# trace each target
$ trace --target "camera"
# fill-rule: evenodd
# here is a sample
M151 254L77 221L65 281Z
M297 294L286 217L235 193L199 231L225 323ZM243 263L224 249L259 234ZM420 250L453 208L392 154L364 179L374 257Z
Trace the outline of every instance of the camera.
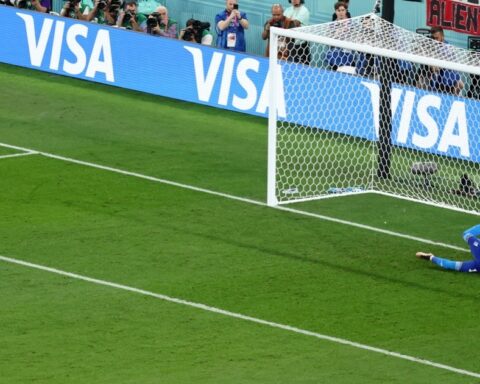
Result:
M271 20L270 23L271 26L279 28L282 28L282 25L281 21L275 21Z
M149 15L146 21L147 29L147 33L150 34L154 34L152 30L152 29L157 27L162 23L160 14L157 12L153 12L153 13Z
M197 31L202 31L210 28L210 23L208 22L202 22L198 20L192 19L188 20L191 21L191 24L190 24L193 29ZM189 24L187 21L187 26L189 26Z
M186 23L186 28L182 37L183 40L188 41L192 41L193 36L197 43L201 43L203 31L210 28L210 22L204 22L194 19L189 19Z
M186 41L192 41L192 38L196 40L195 41L199 42L197 40L197 35L195 31L191 28L186 28L182 37L183 40Z
M147 27L150 28L150 29L158 26L160 22L160 16L158 12L154 12L148 16L146 23L147 23Z
M107 3L106 0L100 0L97 6L98 9L101 10L105 9L107 7Z
M234 4L233 7L234 10L238 10L239 8L238 4Z
M106 11L109 12L110 16L115 20L118 18L118 14L122 4L120 0L111 0L109 5L107 6Z
M123 22L123 23L127 23L131 21L131 19L135 17L136 15L135 13L130 11L126 11L124 15Z
M64 16L66 17L75 18L75 6L79 4L82 1L80 0L66 0L64 10L65 8L65 12Z

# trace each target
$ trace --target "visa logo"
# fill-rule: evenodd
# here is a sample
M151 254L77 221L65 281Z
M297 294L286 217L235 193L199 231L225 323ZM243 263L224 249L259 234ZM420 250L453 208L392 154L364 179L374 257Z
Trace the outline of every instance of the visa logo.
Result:
M64 72L73 75L79 75L84 73L85 77L95 78L98 73L103 73L107 81L114 82L114 74L109 30L101 29L97 32L91 52L86 52L80 41L88 38L88 26L81 24L73 24L65 32L65 22L60 20L55 21L45 17L38 38L35 29L34 20L31 15L18 12L16 14L24 21L26 32L31 65L35 67L42 67L44 60L48 44L51 43L51 50L50 61L48 65L49 69L56 71L61 67ZM75 59L71 61L66 59L61 60L62 54L67 48Z
M259 92L255 83L249 75L249 72L259 73L260 65L259 60L250 57L242 58L237 62L238 56L221 52L214 52L207 68L204 64L203 53L201 49L189 46L183 46L192 55L194 67L198 100L205 102L210 102L212 97L212 92L217 81L220 81L218 98L215 102L219 105L227 106L231 100L231 105L235 108L242 111L249 111L253 109L260 114L266 114L269 104L269 80L272 75L270 70L263 82L261 91ZM276 79L277 89L277 112L279 117L286 118L285 102L283 84L280 66L277 66L274 75ZM241 96L232 90L232 84L235 80L241 88Z
M470 158L470 149L466 109L465 102L458 100L453 101L448 111L442 104L446 99L434 94L428 94L421 96L410 90L403 90L399 88L392 87L391 96L391 114L394 119L399 112L399 123L397 135L394 139L395 144L411 145L423 149L433 149L438 152L448 155L453 151L457 151L463 157ZM369 89L374 116L374 122L377 138L379 130L380 88L378 84L362 81L362 85ZM442 127L439 123L438 117L441 113L449 113ZM418 132L414 127L413 120L418 121L417 127L421 127ZM403 105L400 112L398 106L403 96Z

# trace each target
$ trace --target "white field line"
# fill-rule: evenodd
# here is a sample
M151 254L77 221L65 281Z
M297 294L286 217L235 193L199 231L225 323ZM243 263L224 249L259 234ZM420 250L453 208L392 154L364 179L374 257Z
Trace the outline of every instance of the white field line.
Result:
M469 371L462 369L416 357L410 356L380 348L378 348L344 339L306 330L292 326L273 322L225 310L199 303L192 302L185 300L136 288L99 279L89 277L65 271L40 265L9 257L0 256L0 261L19 265L64 276L75 279L95 284L114 288L134 293L151 297L169 302L191 307L225 316L255 323L274 328L340 344L405 360L420 364L453 372L462 375L480 378L480 373Z
M255 200L236 196L190 185L159 178L138 173L84 161L21 147L11 145L4 143L0 143L1 146L22 151L37 153L46 157L94 168L151 181L194 191L208 194L232 200L239 201L246 203L260 206L269 207L265 202ZM467 249L449 244L438 242L431 240L387 230L371 226L331 217L296 209L290 208L283 206L270 207L270 208L327 221L354 227L391 236L450 249L463 252L471 252Z
M23 152L25 153L20 153L5 155L0 156L0 159L3 159L17 157L33 155L38 154L38 152Z

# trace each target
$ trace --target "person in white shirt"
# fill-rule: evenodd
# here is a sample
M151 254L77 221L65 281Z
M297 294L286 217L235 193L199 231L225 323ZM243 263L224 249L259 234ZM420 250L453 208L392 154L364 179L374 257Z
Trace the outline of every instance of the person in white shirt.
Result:
M284 16L290 19L295 20L299 22L301 27L309 25L310 13L308 9L304 4L304 0L289 0L291 6L287 8L284 12ZM308 65L310 64L310 48L308 42L301 40L296 39L293 49L290 53L290 58L295 62L302 63Z

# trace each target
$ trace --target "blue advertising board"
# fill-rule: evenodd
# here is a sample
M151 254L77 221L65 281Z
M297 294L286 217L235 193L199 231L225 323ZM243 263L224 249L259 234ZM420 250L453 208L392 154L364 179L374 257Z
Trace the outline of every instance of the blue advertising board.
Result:
M2 41L0 48L0 62L26 67L201 104L266 117L268 113L269 95L269 64L266 58L212 48L173 39L169 39L10 7L0 6L0 34ZM285 62L275 74L279 85L277 97L279 118L293 122L371 140L376 140L379 123L379 84L366 78ZM480 163L480 105L477 101L421 90L411 87L395 85L392 89L393 144L430 153L472 161ZM283 92L286 83L295 85L295 94Z

